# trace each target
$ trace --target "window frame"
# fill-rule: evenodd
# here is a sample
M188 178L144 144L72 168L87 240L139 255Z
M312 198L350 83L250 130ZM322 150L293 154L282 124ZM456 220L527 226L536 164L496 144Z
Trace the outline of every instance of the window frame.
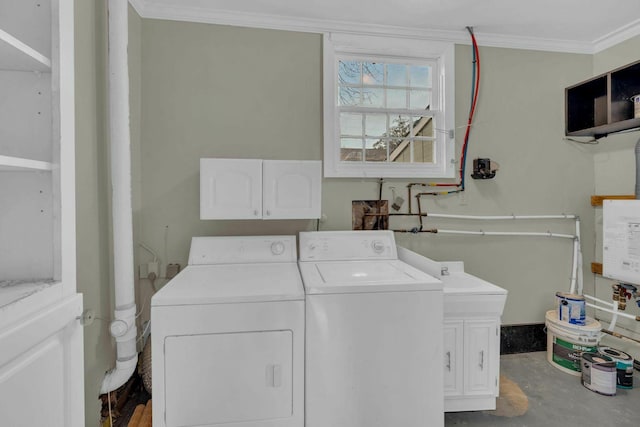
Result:
M424 40L332 33L327 33L323 36L324 164L324 177L423 178L454 178L455 168L454 102L455 98L454 89L455 78L454 67L454 44ZM387 62L428 63L436 64L433 74L433 87L432 95L439 108L432 110L439 130L434 141L436 157L434 163L405 163L350 161L340 161L341 148L340 139L340 107L337 102L338 92L338 60L349 58L364 60L370 59ZM404 111L390 108L377 110L382 113ZM407 114L413 110L406 110Z

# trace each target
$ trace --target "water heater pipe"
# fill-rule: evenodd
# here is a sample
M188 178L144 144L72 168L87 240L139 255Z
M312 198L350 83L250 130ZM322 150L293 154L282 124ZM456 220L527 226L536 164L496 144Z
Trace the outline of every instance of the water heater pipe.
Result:
M128 40L128 0L108 0L109 74L109 123L110 134L113 240L115 303L114 321L110 324L110 331L116 342L116 366L106 374L101 387L101 393L108 393L120 387L131 377L137 365L138 355L136 345L137 331L135 321L136 308L134 286L133 239L131 188L131 161L130 144L128 54L127 50Z

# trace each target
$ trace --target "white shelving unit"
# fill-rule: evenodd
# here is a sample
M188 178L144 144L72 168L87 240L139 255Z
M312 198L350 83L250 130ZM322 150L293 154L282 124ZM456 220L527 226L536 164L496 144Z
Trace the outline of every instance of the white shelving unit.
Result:
M75 274L69 274L75 267L75 254L63 254L62 247L75 247L74 213L67 208L74 208L73 171L74 167L73 146L73 30L69 36L58 32L60 19L73 19L73 2L66 0L0 0L0 91L3 95L0 101L0 219L0 308L17 303L26 305L19 312L26 313L48 303L48 298L37 304L24 300L36 290L59 286L58 299L75 294ZM70 18L60 15L71 3ZM0 327L12 320L3 316L0 320Z
M82 312L82 296L76 293L75 173L74 46L74 0L0 0L0 152L0 349L0 411L3 425L33 425L80 426L84 424L82 331L79 320ZM19 384L38 384L38 393Z

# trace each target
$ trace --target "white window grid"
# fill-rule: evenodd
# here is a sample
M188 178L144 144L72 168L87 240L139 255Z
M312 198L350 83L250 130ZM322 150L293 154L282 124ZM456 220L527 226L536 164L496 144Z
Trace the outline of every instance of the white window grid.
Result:
M325 35L325 108L325 177L453 177L455 166L453 155L455 147L453 131L453 46L440 43L400 40L377 40L375 44L370 44L366 37L355 37L340 35ZM383 108L358 105L339 105L339 87L349 86L338 82L339 61L377 62L386 64L425 65L431 67L431 101L429 110L408 108ZM374 114L386 114L388 121L398 116L412 118L419 117L432 118L434 127L430 136L420 136L412 132L405 138L410 146L411 159L400 162L392 162L388 143L385 161L366 161L367 140L383 140L382 135L366 133L365 116ZM359 161L341 161L341 137L361 141L362 152ZM360 114L363 121L360 134L342 133L340 120L342 113ZM414 158L414 143L432 140L432 163L416 162ZM386 80L381 85L367 84L366 88L405 90L405 96L409 96L411 84L407 78L407 85L388 85ZM446 62L448 70L447 79L452 79L448 84L447 97L444 96L445 74L443 66ZM407 55L409 51L420 52L418 56ZM387 121L387 129L392 125ZM385 98L381 104L387 104ZM410 105L410 101L406 100L406 105ZM445 115L445 103L448 109ZM434 54L423 54L430 51ZM351 86L357 88L358 83Z

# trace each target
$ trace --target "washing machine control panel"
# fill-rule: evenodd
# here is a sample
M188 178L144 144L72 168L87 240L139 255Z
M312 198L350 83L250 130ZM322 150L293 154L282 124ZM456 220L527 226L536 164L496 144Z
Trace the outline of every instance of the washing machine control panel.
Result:
M193 237L189 257L189 265L202 265L248 263L293 262L297 261L296 241L295 236L217 236L213 237Z
M398 259L393 231L379 230L381 231L348 231L326 232L300 232L300 261L364 260L377 259Z

